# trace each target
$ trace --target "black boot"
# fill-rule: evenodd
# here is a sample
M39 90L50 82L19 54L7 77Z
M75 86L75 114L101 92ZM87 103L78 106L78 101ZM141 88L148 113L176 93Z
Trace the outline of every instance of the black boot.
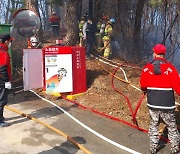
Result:
M0 127L6 127L10 126L10 124L6 122L2 121L0 121Z
M4 119L3 114L1 114L0 121L0 127L6 127L10 125L10 124L5 122L5 117Z

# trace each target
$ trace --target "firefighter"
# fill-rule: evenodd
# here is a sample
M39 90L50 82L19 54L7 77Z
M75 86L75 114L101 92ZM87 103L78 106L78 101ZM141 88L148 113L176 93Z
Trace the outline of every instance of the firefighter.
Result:
M83 26L83 40L85 41L86 51L86 59L89 59L90 57L90 53L92 48L93 42L92 38L93 40L93 23L91 17L87 16L87 20Z
M97 28L96 37L98 50L99 50L100 52L103 47L103 39L105 28L105 27L107 20L107 16L104 16L100 19L99 20L97 24Z
M10 46L13 39L14 38L11 38L9 34L1 34L0 37L0 127L5 127L9 126L9 123L7 123L3 120L5 120L3 116L4 106L7 104L8 98L9 89L11 89L11 70L10 61L10 57L8 53L8 49Z
M103 40L104 46L104 57L106 58L110 58L111 54L112 56L111 42L113 39L113 24L115 23L115 19L113 18L111 18L107 23L105 27Z
M83 37L82 35L84 42L85 40L86 52L86 59L89 59L90 57L91 50L94 42L95 36L95 31L93 27L93 22L91 17L87 16L86 17L87 21L84 23L83 28Z
M49 21L53 30L53 33L54 37L59 37L60 25L60 17L55 13L57 12L53 12L51 16L50 15L50 20Z
M165 59L166 47L162 44L158 44L153 47L153 52L154 50L153 56L154 60L151 62L145 65L145 67L143 68L140 80L141 88L143 91L147 92L147 105L149 109L150 121L149 131L150 143L150 153L155 154L153 153L157 153L158 147L159 138L158 133L158 128L160 121L161 118L167 126L168 131L168 135L171 145L171 154L175 154L179 152L179 148L180 136L177 127L175 116L175 107L176 109L175 102L174 92L175 90L178 95L180 95L180 78L178 73L174 66L169 62Z
M78 27L79 25L79 46L83 46L84 45L82 35L83 37L83 26L85 22L85 18L83 17L82 17L80 22L79 23Z

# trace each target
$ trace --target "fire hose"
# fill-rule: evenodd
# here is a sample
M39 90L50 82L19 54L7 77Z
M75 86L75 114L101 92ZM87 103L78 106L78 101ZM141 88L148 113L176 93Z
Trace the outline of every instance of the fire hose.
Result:
M138 126L137 120L136 119L136 115L139 108L144 98L145 94L144 92L138 103L134 112L133 111L129 98L125 95L119 90L116 88L115 89L114 82L114 78L115 74L119 68L118 66L114 71L112 75L112 81L111 79L112 88L117 92L121 94L126 100L132 117L132 122ZM128 84L132 84L130 82L126 82Z
M115 121L120 122L135 129L136 129L145 133L149 133L147 132L149 131L143 128L141 128L138 126L133 124L119 118L114 117L104 113L98 111L91 108L89 108L81 104L74 100L68 99L65 95L61 95L62 98L74 104L75 104L80 107L86 110L88 110L94 113L102 116ZM167 138L160 136L160 139L164 140L165 142L169 142L169 140Z
M107 58L103 57L98 54L94 52L92 53L96 55L96 56L101 58L102 59L112 63L117 66L123 66L136 69L140 70L142 69L136 66L132 65L127 64L129 65L125 64L121 64L113 61Z
M104 62L102 63L105 63L112 66L115 67L120 67L121 70L121 67L120 66L130 67L131 68L135 68L139 70L141 69L138 67L133 66L129 65L131 66L127 65L121 64L113 62L110 60L99 55L95 53L92 53L99 57L112 63L117 64L115 65L109 64L106 62L103 61L103 60L99 59L97 60L102 61ZM139 91L143 91L132 84L129 84L130 86ZM180 106L180 103L176 102L174 103L178 106ZM112 74L110 72L107 73ZM96 58L98 57L93 56ZM108 70L103 69L106 71ZM128 80L127 84L129 82L130 83ZM117 78L118 77L114 76L115 77Z
M68 140L78 148L85 152L87 154L92 154L91 152L78 143L73 139L61 131L54 127L39 120L35 118L28 114L23 113L8 106L5 106L5 108L20 115L36 122L52 130L60 135L64 137Z
M110 40L106 45L99 50L100 49L96 49L98 48L94 45L94 42L93 45L94 49L99 53L106 49L107 47L110 43Z
M125 121L118 118L113 117L103 113L97 111L92 109L90 109L88 110L92 110L90 111L97 113L95 114L99 114L111 119L121 122L139 130L147 133L149 131L147 130L146 130L142 128L141 128L138 126L136 118L135 119L138 110L146 94L147 93L143 93L143 94L140 99L139 102L138 102L134 112L132 111L131 110L132 108L130 103L128 100L129 104L129 108L131 112L132 114L132 120L134 124L135 122L136 126L129 123ZM128 82L115 76L116 71L118 70L120 66L118 67L117 67L113 74L109 72L106 70L104 71L106 71L110 74L112 75L112 86L114 86L113 83L114 77L121 81L130 85L136 89L140 90L141 91L139 88L135 88L135 86L132 86L130 82L128 80ZM88 109L88 108L85 107L81 105L74 101L69 100L66 98L63 99L67 99L67 100L76 104L86 109ZM169 142L169 140L168 139L161 136L160 135L160 139L165 140L163 141ZM176 105L178 105L180 104L176 102ZM121 93L120 91L116 89L118 91ZM128 98L125 99L129 100Z
M136 115L139 108L144 98L145 95L144 92L138 103L134 112L133 111L129 98L125 95L119 90L115 88L114 83L114 78L115 78L134 87L127 79L126 75L124 75L126 80L120 78L116 76L115 75L115 74L119 68L120 70L121 68L120 66L116 66L116 68L114 72L112 73L107 70L103 68L102 69L109 73L111 76L112 74L112 78L111 83L112 87L115 91L119 93L126 99L130 113L132 117L132 122L138 126L139 127L136 119ZM98 64L100 67L102 66L98 63ZM137 89L141 91L140 89L136 88Z
M118 142L115 142L108 138L100 134L89 127L74 117L63 109L54 103L40 96L36 93L34 91L30 90L30 92L34 93L37 96L43 100L54 106L58 109L60 110L69 117L81 126L88 130L89 131L103 140L119 148L134 154L139 154L139 152L137 152L122 145L117 143ZM66 98L66 97L61 94L62 98L71 102L71 101L75 104L83 108L84 109L88 109L88 108L76 102ZM94 111L95 113L95 110ZM97 112L98 114L98 111Z

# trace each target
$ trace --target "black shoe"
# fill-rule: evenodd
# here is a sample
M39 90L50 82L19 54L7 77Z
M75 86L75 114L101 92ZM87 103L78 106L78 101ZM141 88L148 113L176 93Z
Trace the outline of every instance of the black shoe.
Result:
M10 126L10 124L6 122L0 122L0 127L6 127Z
M5 120L4 116L3 118L2 116L0 119L0 122L4 122Z

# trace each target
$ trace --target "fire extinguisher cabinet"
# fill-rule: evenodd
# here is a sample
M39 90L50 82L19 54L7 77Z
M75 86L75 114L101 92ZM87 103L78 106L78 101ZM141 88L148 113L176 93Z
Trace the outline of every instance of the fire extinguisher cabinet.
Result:
M85 49L84 47L68 46L48 46L43 49L44 61L44 87L46 91L47 94L58 95L61 93L64 93L72 96L80 94L86 91L86 72L85 53Z

